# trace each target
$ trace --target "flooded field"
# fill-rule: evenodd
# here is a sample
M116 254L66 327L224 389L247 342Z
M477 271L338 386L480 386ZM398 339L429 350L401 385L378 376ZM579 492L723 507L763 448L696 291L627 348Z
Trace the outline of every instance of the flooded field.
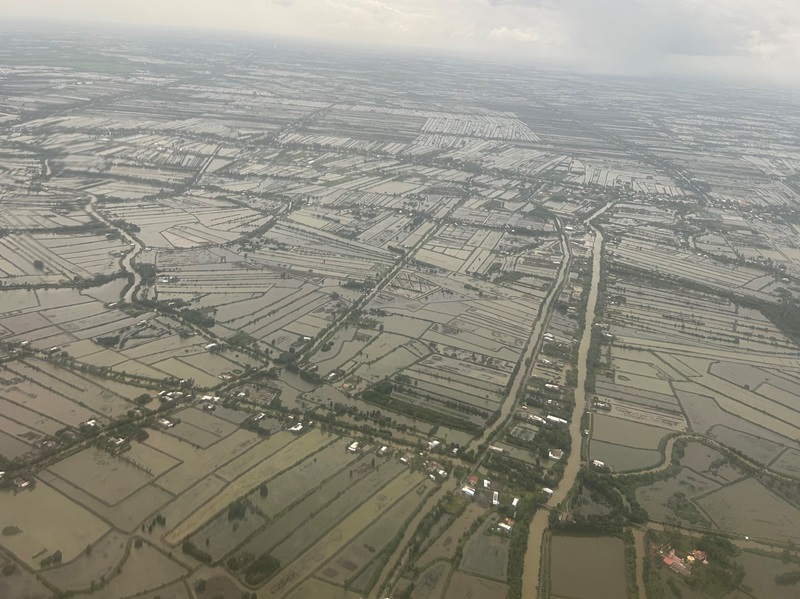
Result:
M776 583L775 577L782 574L797 571L800 567L796 562L786 563L778 554L771 557L746 551L735 560L745 567L745 575L743 584L751 588L754 596L772 599L796 599L798 595L797 585L780 585Z
M451 578L450 583L444 596L444 599L505 599L507 592L507 585L497 582L459 572L455 572Z
M551 590L551 598L588 599L620 599L626 596L626 586L624 552L624 544L620 539L609 537L578 537L553 535L550 541L549 557Z
M602 461L611 468L619 472L642 470L657 465L662 457L661 452L653 449L638 449L606 442L593 440L590 446L590 458Z
M756 480L749 478L732 484L712 493L699 498L697 502L722 530L739 535L783 543L800 544L800 510L774 494Z

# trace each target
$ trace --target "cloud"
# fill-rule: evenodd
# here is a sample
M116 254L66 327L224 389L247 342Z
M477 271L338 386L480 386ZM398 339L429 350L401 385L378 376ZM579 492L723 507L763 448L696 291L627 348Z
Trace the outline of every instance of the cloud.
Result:
M511 57L516 60L550 61L603 71L652 74L669 70L715 69L721 60L730 65L740 64L742 71L779 73L784 79L800 78L800 0L112 0L1 0L0 19L10 15L35 16L46 14L53 17L236 29L309 38L342 40L353 43L404 45Z
M536 29L530 28L511 28L503 26L491 30L488 35L489 38L506 41L523 42L536 42L541 40L541 35Z

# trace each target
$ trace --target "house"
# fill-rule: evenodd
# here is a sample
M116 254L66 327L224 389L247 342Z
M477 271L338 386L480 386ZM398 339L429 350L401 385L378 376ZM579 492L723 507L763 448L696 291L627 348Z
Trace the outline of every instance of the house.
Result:
M595 459L593 460L592 461L592 465L598 468L604 468L605 466L604 462Z
M162 418L158 420L158 424L163 428L168 429L174 427L175 425L173 422L165 418Z
M388 446L383 445L378 451L377 454L379 457L383 457L387 454L389 450Z
M546 417L548 422L556 424L563 424L565 425L569 423L565 420L561 418L556 417L556 416L549 415Z
M293 433L298 434L302 431L304 427L303 423L299 422L294 425L288 428L288 431Z
M563 456L564 453L562 449L550 449L548 453L549 458L555 460L560 460Z
M360 443L357 441L352 442L347 448L347 452L355 453L359 451L359 449Z
M496 490L495 492L494 490L492 500L492 505L494 506L498 506L499 504L499 494Z
M549 497L552 496L554 492L552 489L546 487L541 490Z
M512 502L512 508L517 508L518 504L520 500L518 500L520 499L515 497Z
M469 486L463 486L461 490L464 494L472 498L475 494L475 489Z

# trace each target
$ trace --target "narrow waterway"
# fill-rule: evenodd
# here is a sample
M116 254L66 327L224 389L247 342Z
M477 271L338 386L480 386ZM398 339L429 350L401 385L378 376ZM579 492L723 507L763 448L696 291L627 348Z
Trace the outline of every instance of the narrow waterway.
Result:
M604 212L608 208L607 204L584 221L592 227L594 234L592 249L592 270L591 285L586 309L585 322L580 341L577 368L577 384L575 394L575 402L569 426L571 437L570 455L565 468L563 478L546 504L548 508L554 508L563 501L576 479L580 466L581 447L582 441L581 420L586 404L585 384L587 371L587 362L595 316L599 287L603 238L602 233L598 228L591 224L592 220ZM532 599L538 596L539 571L540 567L543 535L548 525L549 509L541 509L536 512L530 526L528 544L523 573L522 596L526 599Z
M541 343L543 336L547 329L553 308L554 301L559 295L569 271L571 256L567 237L559 225L559 232L561 239L562 260L555 280L542 303L533 326L523 355L520 360L520 366L515 376L511 382L511 386L500 408L500 416L494 424L486 428L480 436L470 441L467 447L475 447L492 438L498 430L507 425L514 409L517 407L517 397L521 388L527 381L532 369L533 359ZM477 459L475 469L480 465L488 449Z

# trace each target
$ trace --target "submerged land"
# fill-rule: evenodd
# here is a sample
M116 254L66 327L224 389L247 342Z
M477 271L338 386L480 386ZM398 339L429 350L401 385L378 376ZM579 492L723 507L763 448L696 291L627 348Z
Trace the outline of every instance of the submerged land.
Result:
M800 582L800 105L792 93L695 82L598 77L437 57L404 56L213 35L39 29L4 24L0 43L0 596L17 598L180 599L533 598L571 599L796 598Z

